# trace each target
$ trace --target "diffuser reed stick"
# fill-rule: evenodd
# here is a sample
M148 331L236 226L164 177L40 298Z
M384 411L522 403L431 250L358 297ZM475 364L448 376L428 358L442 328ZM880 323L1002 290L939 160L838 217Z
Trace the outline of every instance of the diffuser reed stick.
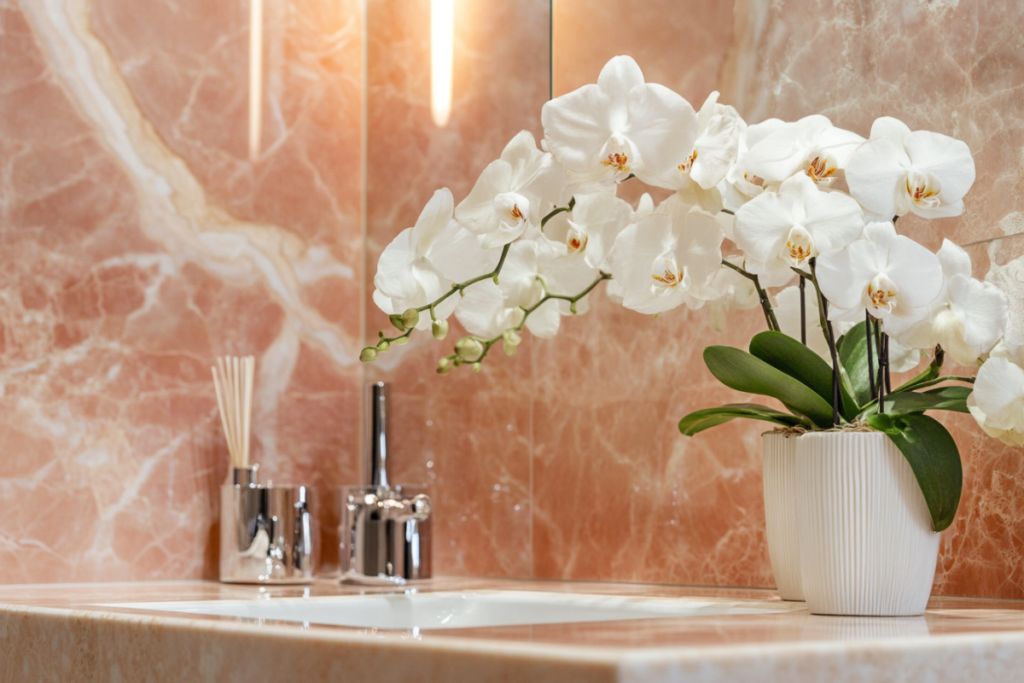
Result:
M212 371L220 416L233 468L249 468L251 416L255 362L254 356L242 357L218 357Z

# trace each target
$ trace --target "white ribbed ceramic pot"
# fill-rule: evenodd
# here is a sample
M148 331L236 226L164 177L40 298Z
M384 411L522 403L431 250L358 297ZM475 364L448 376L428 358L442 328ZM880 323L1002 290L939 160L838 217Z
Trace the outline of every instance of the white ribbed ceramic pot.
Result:
M798 520L802 584L809 611L816 614L864 616L910 616L923 614L931 592L939 546L939 534L933 531L930 514L913 472L902 454L882 432L811 432L797 438L795 448Z
M796 436L775 432L769 432L762 435L763 445L763 476L766 525L768 546L772 570L779 593L783 600L804 601L804 594L801 580L799 535L797 524L797 507L795 453Z

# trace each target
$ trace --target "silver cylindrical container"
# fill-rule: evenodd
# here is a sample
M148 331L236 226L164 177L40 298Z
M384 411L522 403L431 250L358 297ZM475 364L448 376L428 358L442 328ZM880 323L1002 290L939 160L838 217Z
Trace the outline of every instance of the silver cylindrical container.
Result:
M430 578L432 574L431 559L430 501L421 487L398 486L388 490L373 486L349 486L342 489L342 519L340 560L343 579L360 583L373 582L402 583Z
M304 486L285 487L263 486L256 483L256 467L233 470L231 482L221 488L220 581L230 583L278 584L309 583L313 578L315 539L314 521L310 508L310 490Z

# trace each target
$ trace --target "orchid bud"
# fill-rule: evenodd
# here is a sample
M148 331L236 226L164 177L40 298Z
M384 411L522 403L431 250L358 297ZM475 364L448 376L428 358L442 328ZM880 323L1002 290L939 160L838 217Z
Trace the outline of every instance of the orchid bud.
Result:
M403 332L407 329L404 323L403 316L398 314L393 314L389 316L390 323L398 330Z
M362 350L360 357L360 361L364 363L374 361L377 357L377 350L373 347L367 347Z
M481 371L482 365L479 361L472 364L472 370L474 373L478 373Z
M471 361L480 357L484 351L483 346L478 340L468 336L461 339L456 343L455 348L457 355L464 360Z
M439 374L444 375L449 373L453 367L451 361L447 358L442 358L439 362L436 371Z
M415 328L419 321L419 313L415 308L410 308L402 313L401 318L405 326L405 329L410 329Z
M435 339L442 340L446 337L449 331L449 325L447 320L438 320L434 319L432 323L432 334Z
M389 350L391 344L387 340L381 339L376 347L377 351L383 352Z
M394 343L399 346L404 345L408 343L410 339L408 336L403 336L394 340Z
M522 342L522 338L515 329L508 329L503 334L503 349L508 356L514 355L517 349L518 345Z

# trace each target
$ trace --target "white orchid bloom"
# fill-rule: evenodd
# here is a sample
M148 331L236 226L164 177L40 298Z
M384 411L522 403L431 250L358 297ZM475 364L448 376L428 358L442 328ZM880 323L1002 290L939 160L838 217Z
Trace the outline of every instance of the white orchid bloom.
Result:
M450 289L452 281L443 275L431 260L432 253L438 245L439 237L452 221L454 202L450 191L445 188L436 191L419 216L414 227L405 229L385 248L380 257L374 281L375 288L373 299L380 309L387 314L400 314L410 308L417 308L434 301ZM446 319L458 303L458 297L451 296L434 309L437 319ZM430 329L431 318L425 315L420 317L416 329Z
M532 134L522 130L506 146L499 159L488 165L479 177L472 191L456 208L455 215L459 222L480 238L482 246L490 248L506 244L520 237L530 224L537 225L562 197L565 181L563 170L554 160L551 154L538 149Z
M794 339L801 340L800 291L798 286L791 286L781 291L775 296L776 302L774 309L781 331ZM821 357L831 366L831 355L826 336L821 326L817 296L812 285L808 284L805 291L806 337L806 345ZM890 340L888 356L891 372L907 372L919 365L922 356L919 350L901 345L895 340ZM837 341L854 327L855 321L833 321L833 333Z
M697 137L692 150L672 169L651 183L657 186L678 191L685 202L698 205L712 213L718 213L723 207L721 194L718 185L724 181L730 169L736 162L740 138L746 129L742 119L732 106L718 104L719 93L715 91L710 94L698 113Z
M921 319L904 330L887 325L887 331L903 343L918 348L931 348L939 343L960 365L975 365L979 357L991 350L1003 335L1008 320L1008 303L1005 294L992 284L980 282L971 278L971 261L965 250L945 239L937 255L942 268L944 279L942 289L937 299L922 311Z
M762 193L765 189L764 179L757 176L748 169L747 162L750 148L756 145L766 137L786 125L784 121L774 118L749 126L741 122L736 162L728 171L725 178L718 186L723 200L724 207L735 213L744 204Z
M607 270L606 260L615 238L631 221L634 211L628 203L611 195L605 194L589 194L577 197L572 211L558 214L550 219L544 229L544 236L548 239L564 245L568 254L580 254L589 267Z
M744 158L744 170L762 179L766 185L776 186L797 173L802 173L816 183L831 183L839 170L845 167L853 151L864 142L864 138L855 133L835 127L827 117L820 115L813 115L779 127L750 148Z
M673 309L685 303L692 308L699 308L705 300L714 299L715 293L709 286L721 267L721 246L724 236L721 226L710 214L697 207L691 207L671 198L661 209L628 226L618 237L613 248L612 274L622 287L624 306L642 313L654 314Z
M575 175L575 183L585 179L592 181L622 180L633 174L645 182L652 181L672 169L692 151L697 135L697 116L692 107L684 98L661 85L645 83L640 68L630 56L619 56L610 60L601 71L598 81L545 103L542 110L542 122L548 147L558 162Z
M583 258L576 254L569 254L563 244L547 242L537 234L538 239L526 239L515 242L510 248L497 285L487 280L467 288L466 295L456 311L456 317L470 333L485 338L493 338L504 330L522 323L525 309L534 307L546 293L573 296L582 291L597 278L599 272L588 266ZM553 338L559 330L561 315L571 315L570 304L562 300L551 300L538 307L526 320L525 327L534 335L543 338ZM577 302L576 312L581 314L587 311L587 298Z
M822 292L830 303L829 316L831 320L862 320L865 310L872 316L885 322L886 326L900 324L900 319L911 320L917 319L922 308L932 303L940 293L943 280L942 269L936 255L906 236L897 235L893 223L870 223L865 227L863 239L857 240L843 249L824 253L817 259L817 279Z
M752 280L737 272L733 269L723 265L716 274L710 285L714 297L708 303L709 320L713 329L718 332L724 332L726 328L726 315L732 311L753 309L759 306L760 299ZM736 265L740 265L743 257L729 256L725 260Z
M1019 447L1024 445L1024 369L1005 358L991 358L980 367L971 395L967 402L968 408L984 432L1009 445Z
M735 216L735 241L751 260L762 263L767 270L771 261L780 260L791 266L804 266L807 260L827 251L844 247L859 237L864 227L861 209L853 199L842 193L820 191L812 180L804 174L798 174L784 181L778 192L765 192L742 206Z
M846 168L846 179L852 195L868 212L887 219L911 212L926 219L961 215L963 209L963 198L975 180L975 163L966 143L944 135L927 131L911 132L908 126L894 118L883 117L875 120L871 130L871 139L852 153Z

